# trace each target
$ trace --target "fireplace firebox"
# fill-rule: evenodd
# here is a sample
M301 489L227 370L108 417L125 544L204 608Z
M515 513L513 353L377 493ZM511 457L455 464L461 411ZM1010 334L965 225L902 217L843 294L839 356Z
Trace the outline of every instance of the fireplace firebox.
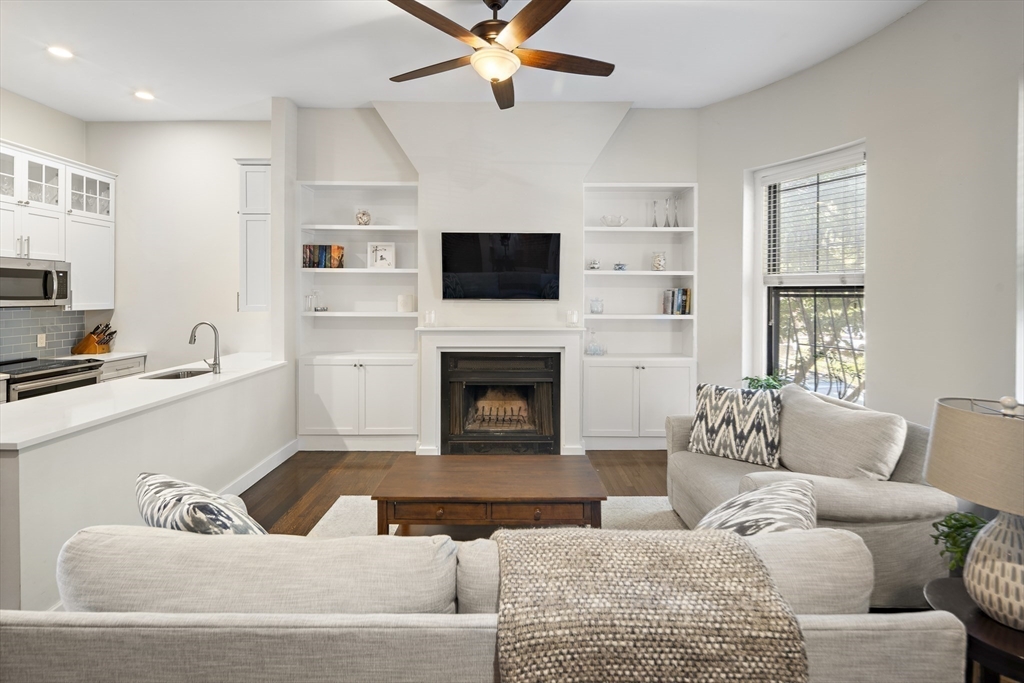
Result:
M559 412L560 353L528 353L502 352L443 352L441 356L441 454L551 454L559 452Z

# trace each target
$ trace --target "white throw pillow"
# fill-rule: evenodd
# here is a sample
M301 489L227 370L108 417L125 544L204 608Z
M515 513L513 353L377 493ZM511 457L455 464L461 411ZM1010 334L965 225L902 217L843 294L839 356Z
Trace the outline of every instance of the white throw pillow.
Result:
M816 525L816 505L813 493L813 485L811 481L794 479L778 482L740 494L724 502L707 513L696 525L694 529L722 529L731 530L742 536L771 532L814 529Z
M205 534L248 534L263 535L268 534L257 521L248 515L245 509L203 487L160 474L141 473L136 482L136 495L141 516L148 526Z
M848 408L823 401L799 385L789 383L781 391L782 399L780 460L783 467L795 472L842 478L865 478L877 480L889 480L902 452L907 430L906 420L898 415L863 409Z

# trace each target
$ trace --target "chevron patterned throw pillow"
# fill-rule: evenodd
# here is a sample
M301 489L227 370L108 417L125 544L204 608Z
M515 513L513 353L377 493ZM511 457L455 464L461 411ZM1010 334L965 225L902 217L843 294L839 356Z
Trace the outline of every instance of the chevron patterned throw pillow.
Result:
M697 407L690 436L689 451L720 456L775 468L779 466L780 426L781 399L779 390L747 390L700 383L697 387Z

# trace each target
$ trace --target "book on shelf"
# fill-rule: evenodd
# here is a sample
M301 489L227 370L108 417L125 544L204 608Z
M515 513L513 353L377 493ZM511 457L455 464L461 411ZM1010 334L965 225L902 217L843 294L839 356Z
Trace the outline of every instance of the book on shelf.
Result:
M304 244L302 255L302 268L344 268L344 246L340 245L314 245Z
M668 315L689 315L691 311L692 301L691 290L688 288L665 289L663 293L662 313Z

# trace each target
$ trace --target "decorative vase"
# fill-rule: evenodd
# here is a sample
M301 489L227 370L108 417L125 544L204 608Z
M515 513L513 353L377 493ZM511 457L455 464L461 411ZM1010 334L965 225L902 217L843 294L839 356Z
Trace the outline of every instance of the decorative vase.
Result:
M369 225L371 220L371 216L369 212L365 210L359 210L356 214L356 224L362 226Z
M654 271L664 271L666 268L666 251L657 251L653 253L651 269Z
M678 219L679 205L679 200L677 197L674 202L674 219L672 227L676 228L680 227Z
M590 314L602 314L604 311L604 304L603 299L597 298L592 298L590 301Z
M665 210L665 214L664 225L663 227L667 228L671 227L670 221L669 210L669 205L670 201L668 197L664 200Z
M968 552L964 569L964 584L967 591L976 604L993 619L1014 629L1024 630L1024 517L1000 511L996 518L984 527L976 536Z
M657 214L657 200L652 200L652 214L653 220L652 227L656 228L658 227Z

